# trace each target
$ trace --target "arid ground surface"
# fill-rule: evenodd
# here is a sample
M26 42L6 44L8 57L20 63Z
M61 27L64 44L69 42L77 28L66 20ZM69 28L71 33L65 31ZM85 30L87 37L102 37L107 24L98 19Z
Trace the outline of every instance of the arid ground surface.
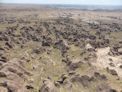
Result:
M95 11L72 9L50 8L46 6L26 5L0 5L0 92L122 92L122 11Z

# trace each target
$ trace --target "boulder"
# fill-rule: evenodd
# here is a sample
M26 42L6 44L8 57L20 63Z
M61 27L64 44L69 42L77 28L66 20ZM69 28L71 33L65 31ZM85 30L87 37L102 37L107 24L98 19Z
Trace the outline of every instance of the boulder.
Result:
M119 48L118 51L119 54L122 54L122 48Z
M54 84L50 79L47 79L43 81L43 84L40 89L39 92L58 92L56 90L56 86Z
M115 71L117 70L107 68L107 72L111 74L111 75L118 76L117 72Z
M88 43L85 48L87 49L85 50L92 51L95 49L91 46L91 44Z
M107 77L103 74L101 74L97 72L95 72L93 77L99 80L107 80Z
M89 76L85 75L81 76L79 75L75 75L75 76L71 78L71 82L77 82L81 83L84 87L88 87L90 84L91 78Z
M122 65L118 66L122 69Z
M118 92L116 90L111 88L108 84L104 83L100 83L102 84L97 85L96 90L96 92Z

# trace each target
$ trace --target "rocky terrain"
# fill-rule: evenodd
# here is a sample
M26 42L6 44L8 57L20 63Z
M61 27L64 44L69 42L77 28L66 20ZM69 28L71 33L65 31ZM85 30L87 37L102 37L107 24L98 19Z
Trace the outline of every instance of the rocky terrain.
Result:
M122 12L118 11L85 11L74 9L67 9L49 8L45 6L37 6L11 5L1 5L0 8L0 92L122 92Z

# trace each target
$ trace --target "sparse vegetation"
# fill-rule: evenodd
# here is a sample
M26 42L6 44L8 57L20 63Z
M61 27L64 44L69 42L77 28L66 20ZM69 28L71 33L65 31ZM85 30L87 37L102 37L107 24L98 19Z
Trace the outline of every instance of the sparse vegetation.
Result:
M118 11L119 12L110 11L112 12L100 11L102 12L94 11L84 11L72 9L56 9L45 7L32 6L28 8L23 6L24 7L18 7L15 5L11 6L3 5L0 9L0 92L121 92L122 90L122 21L118 19L122 18L122 12Z

